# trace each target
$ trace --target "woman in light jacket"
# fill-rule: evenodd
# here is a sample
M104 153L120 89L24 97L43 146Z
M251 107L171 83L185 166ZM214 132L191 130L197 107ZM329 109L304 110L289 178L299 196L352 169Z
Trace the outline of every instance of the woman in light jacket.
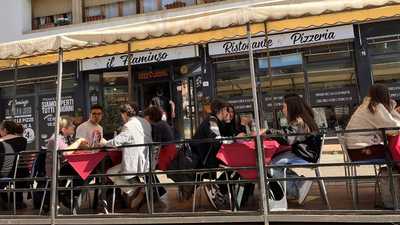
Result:
M121 106L120 109L121 116L124 122L122 131L113 139L102 143L107 146L112 146L116 147L130 145L135 145L151 143L152 142L151 131L151 124L142 118L137 116L138 108L136 104L132 103L126 103ZM131 174L148 172L150 167L149 156L149 146L140 146L138 147L122 147L122 162L108 170L106 174ZM134 187L126 187L121 189L126 195L128 203L131 208L137 209L144 200L145 194L140 188ZM114 184L119 185L129 185L133 183L139 183L140 181L136 175L127 175L125 176L110 176L109 179L113 181Z
M391 101L388 89L384 85L376 84L370 87L368 96L364 99L363 103L359 106L352 116L345 130L370 129L388 128L395 127L400 127L400 114L394 110L396 105L394 101ZM352 160L367 160L384 158L384 154L383 137L381 131L372 131L368 132L345 133L345 139L349 155ZM398 132L388 132L388 134L395 134Z

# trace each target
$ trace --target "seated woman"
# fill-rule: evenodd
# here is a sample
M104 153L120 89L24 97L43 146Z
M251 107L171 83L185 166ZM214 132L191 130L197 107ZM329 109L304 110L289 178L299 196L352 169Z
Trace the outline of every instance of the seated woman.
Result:
M395 102L390 100L389 90L383 85L379 84L375 84L370 87L368 96L364 99L363 103L359 106L352 116L345 130L370 129L400 127L400 114L395 109ZM345 133L345 140L350 158L355 161L366 160L373 160L385 158L382 133L378 131L373 131L371 132L365 132Z
M246 129L242 123L237 123L236 113L233 105L232 104L228 104L227 109L228 114L224 121L224 122L220 131L221 132L221 136L226 137L240 137L245 136L247 132Z
M15 153L18 153L26 150L27 142L26 138L22 137L23 129L22 125L18 124L13 121L9 120L4 120L0 125L0 135L1 139L10 145L13 149ZM26 208L26 204L23 201L23 192L16 192L16 209ZM25 178L30 176L29 168L18 168L16 176L18 178ZM28 182L16 182L16 188L28 188L29 186ZM15 169L16 163L14 163L13 170ZM10 174L9 177L13 177L13 174Z
M280 131L272 131L272 133L278 133L286 135L295 134L302 134L304 135L287 136L283 136L285 143L292 146L292 150L278 154L272 160L271 165L284 165L295 164L314 163L318 160L321 147L321 140L319 136L312 134L318 132L318 127L314 119L313 111L310 106L306 104L304 100L299 96L292 94L288 96L285 96L283 106L283 112L288 122L288 127ZM312 185L312 180L288 180L286 188L288 198L297 199L299 204L303 203ZM280 178L284 177L284 168L274 168L270 170L272 177L276 178ZM292 170L287 169L287 177L292 178L301 177ZM303 150L307 152L308 157L302 153Z
M175 140L173 128L169 125L167 121L162 120L162 111L159 107L155 106L149 106L144 112L144 118L151 124L152 130L152 138L153 142L157 142L166 143L171 142ZM175 144L163 144L159 147L159 151L153 151L153 158L152 165L156 166L157 169L164 171L168 170L169 167L172 161L175 159L177 151ZM165 188L159 186L156 193L158 197L163 196L166 192ZM155 182L159 183L157 176L154 176Z
M121 106L120 109L121 116L124 123L123 127L120 133L112 139L108 141L102 140L102 145L116 147L127 145L136 145L152 143L151 131L151 124L142 118L137 116L138 111L138 106L134 103L126 103ZM149 146L141 146L139 147L122 147L122 162L108 170L106 174L126 174L143 173L148 172L150 167L149 154ZM131 187L120 188L125 195L129 207L135 209L139 208L145 198L145 192L141 189L143 188ZM126 175L124 176L110 176L108 177L115 185L129 185L141 182L136 175Z
M149 106L144 112L144 118L151 124L152 130L152 138L153 142L160 142L165 143L174 141L174 132L172 128L166 121L162 120L162 112L160 108L156 106ZM160 150L159 154L155 154L155 158L159 160L153 160L154 164L152 165L156 165L156 163L159 163L158 168L162 170L167 170L169 162L173 160L176 154L176 149L175 145L163 145ZM174 147L175 151L169 153L175 155L170 155L170 159L164 151L170 149L169 146ZM168 158L162 158L160 163L159 158L165 156Z
M51 178L52 174L52 152L56 147L56 143L58 146L58 150L66 150L70 149L72 151L67 151L63 152L63 155L73 154L75 149L88 148L88 143L85 139L81 138L75 141L73 140L73 136L75 132L75 127L71 118L62 116L59 120L59 134L57 137L57 142L54 135L48 139L47 148L48 150L46 160L46 176ZM59 174L62 176L74 176L73 182L75 187L78 186L83 185L83 181L72 167L67 163L60 163L60 170ZM60 201L65 207L70 208L70 191L66 190L64 191L59 191L59 197ZM73 193L76 203L76 199L79 195L80 191L76 189ZM60 181L60 186L65 187L67 180L63 179L65 180Z

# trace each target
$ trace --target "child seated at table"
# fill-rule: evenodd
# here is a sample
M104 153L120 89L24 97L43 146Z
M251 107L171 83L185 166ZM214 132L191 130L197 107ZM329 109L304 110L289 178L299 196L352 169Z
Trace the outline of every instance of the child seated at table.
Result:
M57 137L57 142L54 135L48 140L47 147L48 150L46 160L46 177L52 177L52 152L56 147L56 143L59 150L66 150L71 149L71 151L66 151L62 153L63 155L72 154L74 149L88 148L88 143L85 139L81 138L75 141L73 140L73 136L75 132L75 127L71 118L67 117L61 117L59 120L59 133ZM60 169L59 176L74 176L73 183L74 187L78 186L83 185L83 181L72 167L71 165L63 161L60 165ZM67 190L63 191L59 191L59 197L60 201L65 207L70 208L70 192ZM61 187L65 187L68 181L64 179L59 182ZM75 199L79 196L80 192L79 190L74 190L73 195Z
M318 161L321 148L321 136L314 134L318 132L318 127L315 121L313 112L310 106L299 96L294 94L290 94L284 98L283 108L283 112L288 122L288 127L280 131L269 130L270 133L275 134L283 134L279 141L292 146L291 151L287 151L274 156L270 165L282 165L299 164L314 163ZM288 180L286 189L288 198L298 199L299 204L303 203L312 185L312 180ZM280 178L284 177L284 168L274 168L269 171L274 178ZM287 169L286 176L289 178L297 178L301 177L291 169ZM299 135L290 136L290 134L303 134Z

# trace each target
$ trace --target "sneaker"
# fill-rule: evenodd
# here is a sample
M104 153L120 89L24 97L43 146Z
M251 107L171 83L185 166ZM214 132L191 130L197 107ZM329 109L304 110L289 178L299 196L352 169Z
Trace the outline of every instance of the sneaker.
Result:
M213 207L217 210L225 209L228 208L229 204L229 198L227 194L222 194L218 186L219 185L211 184L209 185L205 185L204 188L204 189L209 201Z
M298 204L302 205L304 202L311 188L313 181L311 180L304 180L300 188L299 187Z
M204 186L204 190L208 199L212 206L216 209L218 209L215 203L215 199L216 195L215 185L209 184Z

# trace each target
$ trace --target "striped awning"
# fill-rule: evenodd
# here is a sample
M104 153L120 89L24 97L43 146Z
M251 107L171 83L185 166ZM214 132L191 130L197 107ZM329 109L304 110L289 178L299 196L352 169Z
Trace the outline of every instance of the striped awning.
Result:
M245 24L252 23L252 34L257 35L265 32L264 22L268 21L268 32L273 33L336 25L356 23L400 16L400 0L295 0L260 0L254 5L249 4L236 8L213 11L209 9L203 12L189 13L181 16L169 17L162 14L161 18L151 21L132 23L126 25L93 30L60 34L13 42L0 44L0 59L6 59L0 62L0 68L12 67L15 61L11 59L18 59L21 66L26 66L53 63L57 61L57 52L59 48L63 48L65 61L69 61L123 53L127 53L130 46L132 52L146 50L205 43L246 36L246 29Z

